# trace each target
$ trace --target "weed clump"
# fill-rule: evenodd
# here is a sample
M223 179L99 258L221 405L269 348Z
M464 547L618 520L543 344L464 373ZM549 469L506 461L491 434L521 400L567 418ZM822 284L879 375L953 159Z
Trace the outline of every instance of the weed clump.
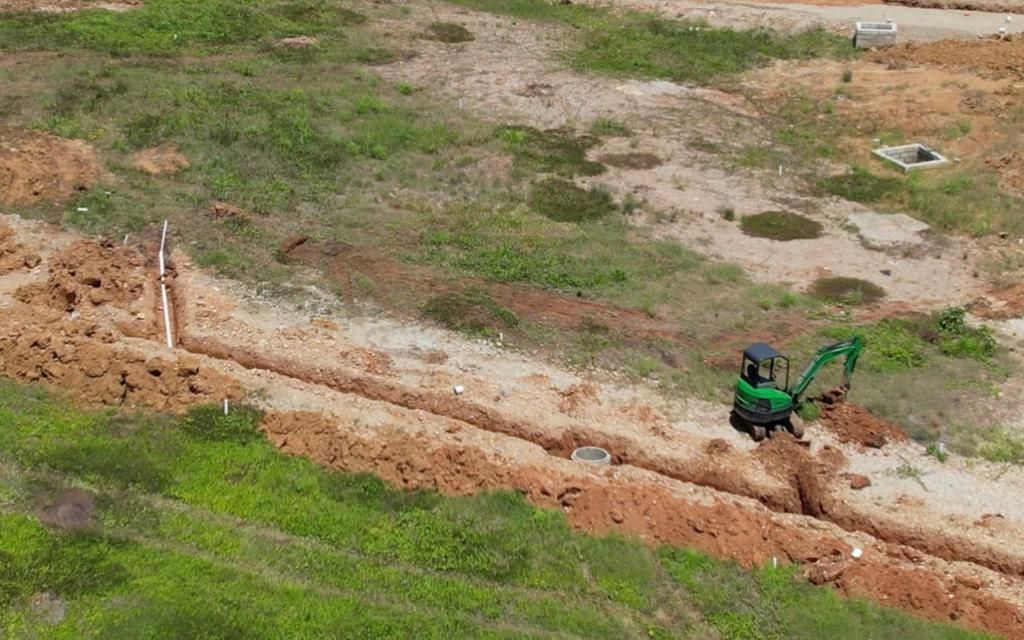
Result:
M897 194L903 190L903 181L898 178L877 176L860 167L854 167L850 173L826 178L822 182L822 187L829 193L852 201L866 203L877 203L892 195Z
M463 26L456 23L448 22L433 22L428 28L433 38L442 42L452 44L473 41L475 38L473 34Z
M529 204L534 210L550 219L561 222L583 222L599 219L614 211L615 205L609 193L602 188L583 189L571 182L560 178L549 178L533 185L529 195Z
M853 305L874 303L885 297L886 293L883 288L868 281L857 278L837 276L833 277L820 278L813 283L809 291L811 296L825 301Z
M823 229L820 223L795 213L780 211L768 211L761 213L744 217L741 222L741 228L748 236L767 238L782 241L788 241L800 239L811 239L819 237Z
M590 127L590 133L595 136L616 137L628 137L633 135L633 132L629 126L624 123L608 118L597 118Z
M591 136L577 136L573 132L561 129L542 131L531 127L521 126L504 126L497 130L496 135L514 156L516 167L534 173L555 173L564 177L587 176L595 176L605 172L605 167L600 163L586 159L587 150L597 144L598 140Z
M495 337L499 331L513 329L519 326L519 320L513 312L495 302L487 291L477 288L471 288L461 292L447 293L434 297L427 301L422 310L425 315L450 329L487 337Z

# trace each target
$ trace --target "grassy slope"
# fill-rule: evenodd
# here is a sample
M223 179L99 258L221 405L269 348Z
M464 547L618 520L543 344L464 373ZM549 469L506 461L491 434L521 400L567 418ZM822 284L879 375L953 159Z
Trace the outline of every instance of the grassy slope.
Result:
M651 637L764 639L787 638L971 638L979 636L950 627L926 623L862 602L840 600L830 591L793 580L790 569L745 572L690 551L668 548L653 550L618 537L598 538L572 533L559 513L531 509L518 495L497 493L463 500L397 491L370 477L338 474L278 453L252 428L258 416L245 410L224 418L216 409L195 411L186 418L82 412L36 389L0 381L0 610L0 634L10 637L77 638L201 637L232 638L388 638ZM70 533L45 528L33 516L39 506L66 487L84 487L96 495L97 510L90 529ZM50 626L26 604L31 594L49 591L66 601L66 618Z

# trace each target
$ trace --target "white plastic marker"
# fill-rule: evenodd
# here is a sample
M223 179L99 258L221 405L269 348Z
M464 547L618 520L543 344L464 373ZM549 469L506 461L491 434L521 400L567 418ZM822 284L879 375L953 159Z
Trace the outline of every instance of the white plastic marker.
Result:
M781 164L780 164L778 168L778 174L781 178L783 172L783 168Z
M124 238L123 244L126 245L127 245L129 237L129 234L126 234Z
M225 416L228 415L229 411L229 401L226 397L223 402L223 412Z
M165 279L165 262L164 255L168 222L165 220L163 227L160 249L159 258L160 277L162 301L167 347L173 349L173 342L171 330L167 289Z
M772 560L772 564L773 570L776 569L777 569L777 557L775 557L773 556Z
M860 548L854 548L851 553L851 554L854 559L858 559L862 556L863 552Z
M461 395L463 394L465 389L462 385L457 385L453 387L453 391L455 395Z

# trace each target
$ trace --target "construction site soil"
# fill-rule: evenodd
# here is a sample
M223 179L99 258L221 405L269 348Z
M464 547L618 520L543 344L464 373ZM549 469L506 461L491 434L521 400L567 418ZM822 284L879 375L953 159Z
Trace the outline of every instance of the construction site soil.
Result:
M0 127L0 204L13 205L33 204L43 202L59 203L80 192L87 191L101 175L100 166L95 152L86 142L59 138L45 133L22 130L11 130Z
M1014 36L1003 38L993 36L967 40L943 40L925 43L906 43L869 52L865 57L870 61L885 64L895 68L904 68L911 65L927 65L948 68L964 68L992 76L1024 79L1024 37Z
M156 284L155 251L150 243L117 247L74 237L43 225L7 217L0 242L0 255L32 252L41 259L34 267L18 262L0 281L0 372L11 378L55 384L90 402L178 410L195 403L248 399L267 410L263 430L280 449L340 470L373 472L401 486L465 494L487 489L515 489L539 506L561 510L573 525L589 531L634 534L650 542L690 545L750 567L776 558L800 564L811 581L923 615L1017 638L1024 627L1024 562L1017 476L994 483L976 469L948 468L960 488L989 498L970 505L906 507L924 502L911 487L886 472L870 472L871 486L854 492L843 474L916 456L904 442L898 456L887 455L890 443L866 453L833 437L829 429L810 425L806 444L781 434L758 446L729 426L726 408L693 401L668 402L648 390L589 379L497 348L422 327L347 319L343 322L271 307L193 269L182 253L173 253L173 351L165 346ZM600 469L567 459L579 445L599 445L611 451L614 465ZM865 422L867 433L879 426L849 405L839 405L847 423ZM998 527L984 516L998 512Z

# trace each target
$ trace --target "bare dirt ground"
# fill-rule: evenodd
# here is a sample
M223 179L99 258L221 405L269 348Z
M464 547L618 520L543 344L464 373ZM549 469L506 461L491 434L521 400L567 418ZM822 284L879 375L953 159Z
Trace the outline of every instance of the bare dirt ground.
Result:
M884 288L891 298L930 308L973 299L980 294L972 260L961 256L973 253L963 240L948 240L940 244L923 236L911 259L867 248L845 223L850 214L868 211L865 207L844 200L797 197L798 187L783 165L783 176L752 176L725 167L716 155L695 148L694 140L730 145L759 144L771 136L764 128L761 109L740 95L661 81L622 81L572 73L559 66L560 31L540 26L528 29L510 19L455 9L443 4L429 8L411 7L414 16L460 22L476 35L475 41L457 46L423 41L421 56L378 68L385 77L414 83L428 77L445 97L486 118L527 124L538 128L569 127L584 130L597 118L611 118L630 123L634 137L611 140L591 151L591 156L643 152L662 160L660 166L644 169L616 167L586 182L608 186L619 197L631 194L657 212L643 221L660 237L672 239L713 258L746 265L753 279L805 288L822 276L852 276L868 280ZM825 225L823 238L785 242L747 236L736 222L722 219L723 209L733 209L736 218L769 210L796 211ZM417 21L407 19L381 24L381 29L399 38L412 37L420 26ZM531 86L551 87L541 94L523 90ZM772 75L779 67L767 72L775 86L787 86Z
M914 445L886 443L880 448L842 443L824 427L811 426L809 448L783 435L758 446L729 426L725 408L694 401L668 401L647 390L591 379L447 333L372 319L347 321L342 328L318 315L246 297L241 289L192 269L184 255L174 253L172 283L175 351L161 345L162 326L151 242L115 247L73 237L40 224L4 218L3 252L34 252L41 260L33 268L24 263L0 278L0 370L7 376L59 385L91 402L177 409L192 403L246 397L270 411L265 427L276 445L339 469L375 472L402 485L464 494L486 488L517 488L539 505L562 509L576 526L595 531L617 530L656 542L690 544L749 566L775 557L802 564L811 579L918 613L1013 636L1024 626L1024 512L1018 500L1024 473L1008 472L995 482L986 466L937 465ZM573 448L583 444L601 445L611 451L616 465L595 471L566 459ZM866 475L871 486L852 490L846 472ZM915 481L898 472L906 463L925 470ZM854 547L865 550L858 561L849 554Z
M17 12L28 11L51 12L66 12L90 9L103 9L117 11L127 10L142 4L140 0L119 0L115 1L93 0L0 0L0 12Z
M102 174L95 151L86 142L59 138L45 133L14 130L0 128L0 204L12 205L45 202L60 202L79 192L86 191Z

